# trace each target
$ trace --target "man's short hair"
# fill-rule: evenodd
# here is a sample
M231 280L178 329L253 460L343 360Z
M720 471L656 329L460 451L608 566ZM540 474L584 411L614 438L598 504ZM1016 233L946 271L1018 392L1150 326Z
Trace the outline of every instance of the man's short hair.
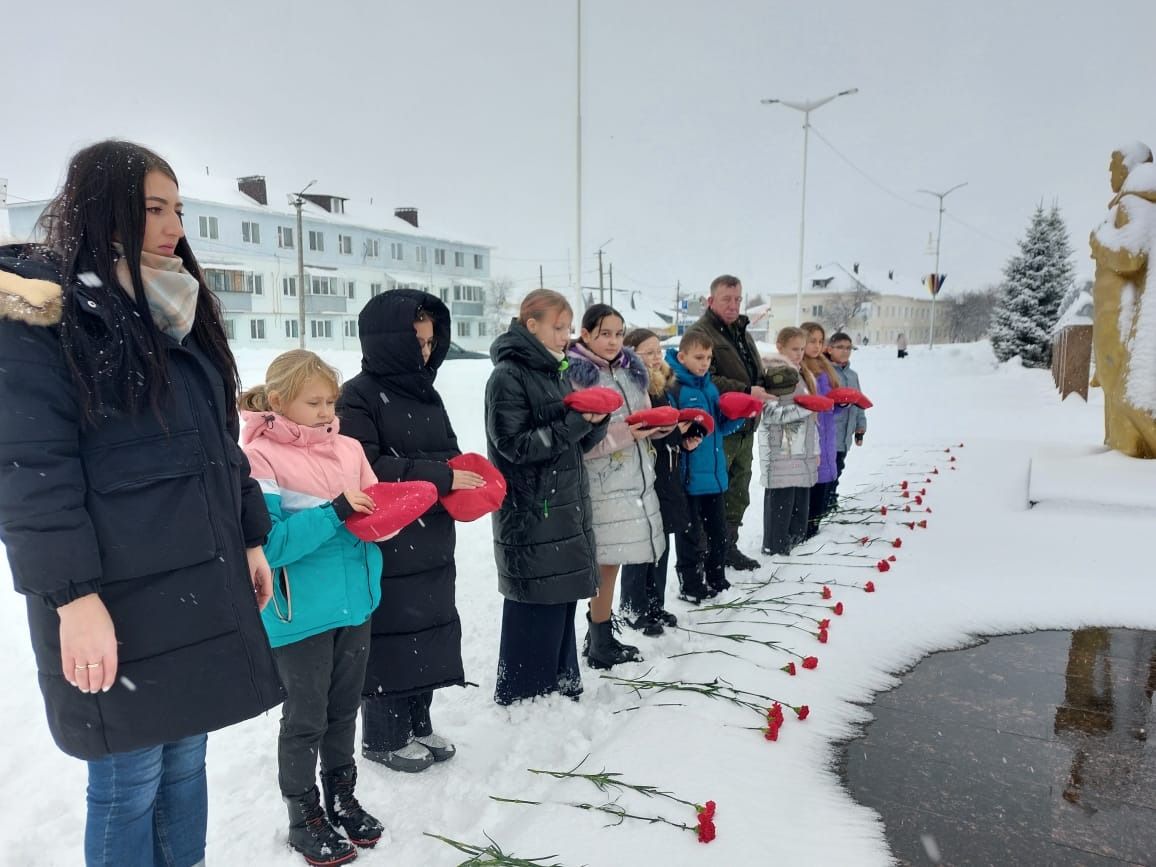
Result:
M680 341L679 348L679 352L686 352L694 348L709 349L713 352L713 343L708 335L695 329L690 329L685 332Z
M711 283L709 293L712 297L716 294L716 290L720 287L726 287L741 286L741 282L739 278L729 274L724 274L715 278Z
M851 338L846 332L839 331L832 335L828 342L828 346L840 342L854 343Z

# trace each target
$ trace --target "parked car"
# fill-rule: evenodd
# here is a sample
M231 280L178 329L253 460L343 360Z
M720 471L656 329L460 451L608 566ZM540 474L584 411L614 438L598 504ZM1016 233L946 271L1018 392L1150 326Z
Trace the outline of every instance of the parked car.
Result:
M487 359L490 357L488 353L478 352L465 349L456 343L451 341L449 347L445 360L464 359Z

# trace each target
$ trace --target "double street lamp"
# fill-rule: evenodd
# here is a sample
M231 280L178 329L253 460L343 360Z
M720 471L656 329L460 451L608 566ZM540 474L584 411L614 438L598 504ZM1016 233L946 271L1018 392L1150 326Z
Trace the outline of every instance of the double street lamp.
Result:
M942 216L944 212L944 200L950 193L968 184L963 182L943 192L937 192L925 189L916 191L937 197L939 201L935 254L935 266L930 285L930 289L932 293L932 300L929 335L929 350L934 348L935 305L941 286L941 278L939 270L940 264L940 247L942 223Z
M802 186L802 201L800 223L800 236L795 317L795 324L799 323L801 319L805 241L806 191L807 163L810 124L809 119L811 112L840 97L856 94L859 88L852 88L817 99L802 101L794 101L779 99L764 99L760 102L765 105L779 104L804 113L804 136Z

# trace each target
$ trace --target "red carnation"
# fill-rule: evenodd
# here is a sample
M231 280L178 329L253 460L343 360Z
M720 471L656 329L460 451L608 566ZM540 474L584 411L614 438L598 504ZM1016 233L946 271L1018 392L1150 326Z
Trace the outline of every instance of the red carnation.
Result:
M949 469L953 471L957 470L955 466L951 466Z
M713 820L716 810L716 803L712 800L708 800L703 807L696 807L697 811L701 814L706 816L706 818Z
M860 538L860 544L864 545L868 544L870 540L868 536L864 536Z
M902 548L902 539L897 537L893 540L892 545L893 548Z
M824 585L821 594L821 599L829 599L833 596L829 586Z
M962 442L958 444L958 447L964 447L964 442L963 444Z
M809 715L810 711L808 705L802 705L795 709L797 717L800 721L806 719Z
M895 562L897 561L897 557L895 555L891 555L886 559L891 562Z
M914 499L915 504L918 505L922 505L923 503L923 498L921 495L917 495Z
M944 451L946 453L950 453L951 451L950 446L949 448L945 448Z
M881 515L886 516L888 512L888 510L886 506L882 506L880 510L881 514Z
M876 589L873 581L868 580L864 587L865 592L871 593L875 592Z
M776 701L772 705L767 712L768 721L782 723L784 719L784 716L781 704Z
M953 456L948 460L951 462L956 462L956 458L957 457Z
M905 526L907 526L909 530L914 530L915 528L915 522L904 522Z
M932 510L929 506L925 511L927 514L931 514L932 512Z
M824 644L828 642L828 631L825 629L820 629L817 635L819 642Z
M698 815L698 826L697 830L698 840L703 843L708 843L714 840L716 836L716 829L712 818L706 815L705 811Z
M906 498L910 496L910 492L905 488L901 491L901 495Z
M837 602L832 609L834 613L838 616L843 615L844 611L843 602Z
M883 573L889 571L891 567L889 562L885 560L881 560L875 565L879 572Z
M929 483L928 484L932 483L932 479L928 477L929 478L925 478L925 483Z
M900 484L901 489L907 489L909 484L908 481L904 480L903 482L902 480L901 485Z
M926 529L928 525L928 523L926 520L922 520L918 522L917 526Z
M823 619L819 621L818 626L820 629L825 630L829 628L830 624L830 619Z
M904 508L904 512L908 512L907 513L911 512L911 508L910 505L905 505Z
M765 739L772 742L777 741L778 736L779 724L772 722L765 730Z
M789 675L794 676L797 674L796 667L793 661L780 668L784 671Z
M811 656L807 656L802 661L802 666L804 669L813 670L817 668L819 661L817 657Z
M923 496L926 496L927 492L926 488L922 488L921 490L920 488L919 494Z
M933 468L932 473L934 475L940 474L939 473L937 466L936 468Z

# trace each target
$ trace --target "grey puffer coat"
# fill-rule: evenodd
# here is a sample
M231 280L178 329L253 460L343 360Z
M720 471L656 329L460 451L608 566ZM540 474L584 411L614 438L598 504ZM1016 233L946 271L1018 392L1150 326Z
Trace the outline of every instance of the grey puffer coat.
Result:
M819 442L816 413L795 404L795 396L809 394L804 378L800 377L793 394L779 397L777 402L769 402L765 407L759 427L758 438L762 486L769 489L794 488L810 488L816 483L818 474ZM785 357L776 355L763 359L768 370L790 364Z
M613 362L606 361L579 343L570 350L568 376L576 389L599 386L616 390L623 396L624 404L611 415L605 439L584 455L589 481L598 564L654 563L665 552L666 538L655 484L654 451L649 440L635 440L625 420L631 413L652 407L648 393L649 373L641 360L629 347Z

